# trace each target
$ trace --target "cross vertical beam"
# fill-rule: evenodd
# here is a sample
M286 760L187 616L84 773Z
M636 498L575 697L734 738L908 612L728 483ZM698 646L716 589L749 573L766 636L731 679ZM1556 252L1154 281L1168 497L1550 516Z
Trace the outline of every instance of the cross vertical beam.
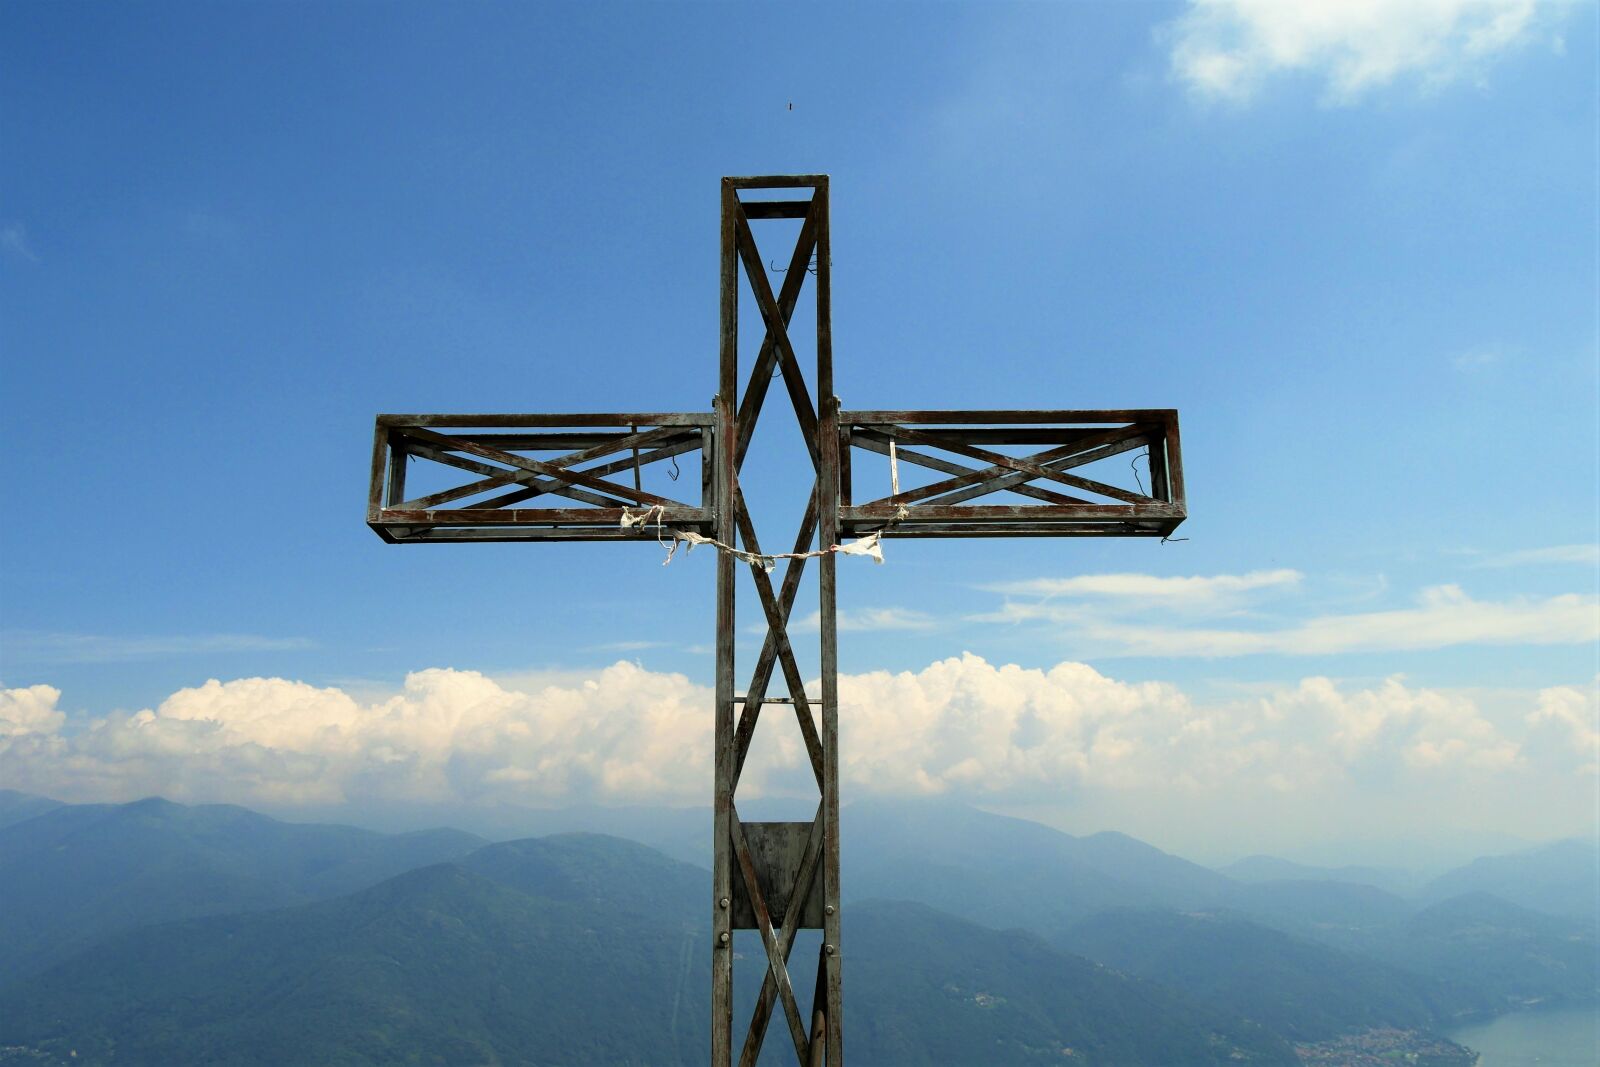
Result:
M801 1065L842 1065L842 1016L840 1011L837 648L834 555L825 552L818 563L821 628L819 729L786 628L806 564L805 559L790 559L779 591L762 568L748 563L764 612L767 634L744 695L736 692L735 634L738 562L725 551L718 558L713 897L712 1065L730 1067L733 1062L733 929L752 926L760 932L767 958L763 987L739 1052L740 1067L754 1065L775 1007L780 1007ZM827 178L819 175L788 178L724 179L721 192L719 393L716 399L716 503L718 540L756 553L762 550L739 484L739 472L775 369L781 374L808 452L815 462L816 478L793 550L798 553L837 543L838 406L832 395ZM765 694L776 666L783 680L814 770L820 794L817 814L809 825L741 823L735 800L739 778L763 705L779 702ZM802 219L800 233L779 293L775 294L754 242L751 219ZM816 280L816 402L811 398L787 327L803 282L813 272ZM795 933L802 925L823 927L811 1020L801 1019L787 965ZM741 268L767 330L742 394L738 355ZM810 199L742 201L744 189L798 189ZM820 872L820 907L811 892Z
M724 1067L732 1061L732 888L730 854L734 762L735 560L729 553L718 553L716 565L716 688L713 820L714 824L713 892L715 899L713 919L712 1065ZM718 394L714 400L716 419L714 481L718 540L733 545L737 537L732 500L737 468L737 397L738 269L734 222L736 192L725 180L722 187L720 245L720 341Z
M827 1065L842 1064L840 865L839 840L837 636L836 585L836 554L823 556L819 564L821 689L822 696L824 871L824 936L818 989L826 993L825 1025ZM830 546L839 543L838 516L840 445L838 430L839 401L834 394L831 319L831 238L829 188L825 178L815 191L817 227L817 380L821 408L818 486L820 544Z

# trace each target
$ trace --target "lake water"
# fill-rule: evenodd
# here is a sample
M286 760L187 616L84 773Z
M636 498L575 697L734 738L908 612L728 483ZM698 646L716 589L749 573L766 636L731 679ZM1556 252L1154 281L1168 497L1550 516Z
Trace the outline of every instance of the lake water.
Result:
M1600 1062L1600 1008L1588 1006L1542 1011L1519 1012L1500 1016L1490 1021L1448 1032L1451 1039L1481 1053L1479 1067L1596 1067Z

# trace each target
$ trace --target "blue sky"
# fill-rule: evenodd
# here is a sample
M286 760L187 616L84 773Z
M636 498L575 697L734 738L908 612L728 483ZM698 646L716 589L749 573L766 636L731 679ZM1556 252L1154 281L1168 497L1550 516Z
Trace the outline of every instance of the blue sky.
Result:
M1435 695L1465 716L1450 739L1512 744L1526 774L1562 774L1557 818L1519 809L1499 830L1539 838L1592 825L1597 608L1597 19L1594 5L1277 5L1220 1L1205 4L911 5L740 10L712 5L8 5L4 13L0 174L0 479L11 505L0 536L0 682L20 693L50 686L53 745L212 680L270 679L381 706L413 671L481 672L512 692L532 678L593 679L621 658L649 678L710 682L712 559L702 552L664 567L654 545L385 547L361 523L372 413L379 411L705 410L715 386L717 183L723 174L825 171L832 176L836 378L845 407L1179 407L1192 512L1181 541L890 542L886 566L841 565L845 673L926 672L962 653L1038 672L1078 662L1123 686L1164 685L1202 711L1292 703L1308 679L1326 679L1342 700L1380 704L1389 678L1419 707ZM803 500L793 441L775 430L754 455L768 540L785 540ZM76 777L35 753L5 765L19 784L76 797L142 790L155 770ZM935 779L984 800L1065 811L1076 801L1043 769L1012 790ZM194 769L192 798L295 801L291 787L217 798ZM1126 791L1079 816L1106 823L1137 807ZM1406 784L1428 798L1484 786ZM510 798L528 803L590 798L557 790ZM1415 729L1394 738L1395 753L1420 751ZM1339 789L1367 788L1347 765Z

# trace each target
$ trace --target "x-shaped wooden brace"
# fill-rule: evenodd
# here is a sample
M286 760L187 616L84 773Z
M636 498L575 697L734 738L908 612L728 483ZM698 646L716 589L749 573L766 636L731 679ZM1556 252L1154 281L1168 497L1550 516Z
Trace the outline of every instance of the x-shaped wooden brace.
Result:
M397 511L426 511L455 500L477 495L501 485L520 484L520 489L478 504L474 510L502 508L543 494L562 496L600 507L619 507L633 505L673 507L681 503L639 489L605 480L605 476L667 458L702 446L701 434L675 425L624 436L549 460L536 460L482 444L467 437L447 435L420 426L403 429L408 453L482 476L478 481L394 505ZM637 453L582 472L569 468L629 449ZM504 465L505 469L466 458L454 453L463 452ZM637 449L670 441L668 446L638 455Z
M1153 444L1157 429L1135 425L1084 434L1074 441L1024 457L1013 457L949 438L941 434L895 426L856 430L852 436L852 444L890 455L889 441L927 445L990 463L987 467L975 469L917 451L895 447L896 458L956 476L871 501L875 505L906 505L922 502L940 505L953 504L1006 490L1054 504L1090 504L1094 502L1028 484L1042 478L1126 503L1158 505L1161 501L1097 481L1065 473L1070 469Z

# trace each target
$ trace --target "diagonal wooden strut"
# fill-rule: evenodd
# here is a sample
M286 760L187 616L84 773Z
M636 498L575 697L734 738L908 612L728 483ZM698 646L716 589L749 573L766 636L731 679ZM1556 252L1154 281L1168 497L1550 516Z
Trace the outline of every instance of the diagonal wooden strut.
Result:
M1149 447L1155 455L1158 440L1151 437L1149 429L1140 427L1136 433L1126 435L1084 452L1077 452L1062 458L1047 461L1041 464L1057 471L1064 471L1142 447ZM1030 475L1022 472L1002 475L976 485L949 493L931 500L931 504L954 504L999 491L1021 492ZM1153 478L1152 493L1158 500L1165 497L1166 491L1163 483Z
M734 777L735 785L743 767L777 655L778 638L769 626L757 663L746 691L745 703L736 729ZM804 557L786 560L785 574L778 597L779 616L786 622L792 611L807 561ZM796 554L810 551L817 524L817 495L814 487L793 549Z
M980 469L966 469L957 476L887 497L873 503L909 503L951 493L939 503L950 503L1006 489L1016 490L1021 484L1040 475L1034 473L1033 468L1059 472L1137 447L1148 440L1145 428L1129 426L1106 431L1017 460L1024 467L996 464ZM1087 500L1048 493L1028 495L1058 503L1091 503ZM864 430L858 435L865 439L886 440L893 435L879 431ZM952 491L972 486L973 491L958 495ZM1125 448L1110 448L1116 444L1126 444Z
M789 688L795 712L819 788L823 785L823 761L821 745L804 689L804 680L800 673L786 630L787 612L780 605L772 589L770 576L760 565L750 564L751 572L767 620L768 634ZM740 489L735 489L736 518L746 550L760 554L760 547ZM748 689L744 712L749 713L752 706ZM754 706L759 710L759 700Z
M444 449L458 450L525 471L550 476L558 482L569 482L632 499L638 504L670 506L676 502L641 490L611 482L587 473L567 470L547 462L535 460L478 444L469 440L454 438L420 427L409 427L406 433Z
M548 488L550 492L561 492L562 484L553 478L545 482L534 482L527 471L496 471L479 481L395 505L402 510L425 510L452 500L474 495L508 483L521 482L534 489ZM627 449L634 449L684 435L681 427L664 427L656 430L633 434L561 456L545 460L552 467L567 468ZM459 463L444 450L412 444L411 451L435 461L472 470L479 469ZM619 506L621 502L613 500L607 506Z
M786 966L822 854L823 844L823 814L820 802L807 839L803 857L785 913L783 926L777 936L777 944L787 981ZM754 1067L770 1018L772 1007L779 993L779 981L774 967L769 966L749 1024L740 1060L740 1067ZM817 1039L814 1032L811 1037L813 1047L812 1056L803 1058L802 1063L815 1058L814 1044ZM814 1014L824 998L814 996Z
M790 397L814 466L818 464L818 427L816 409L812 402L787 332L787 317L783 315L775 299L746 217L741 209L736 214L737 249L745 268L745 274L766 324L768 335L775 343L777 356Z
M897 439L936 447L961 454L1037 478L1053 480L1077 488L1132 504L1156 504L1150 497L1137 494L1096 481L1067 474L1061 471L970 445L933 433L911 429L901 426L882 427L884 433Z
M738 419L739 425L735 464L741 468L778 359L778 344L770 327L764 339L739 408ZM807 274L806 266L815 247L817 221L815 200L807 211L778 299L778 312L786 332ZM810 403L808 398L805 404L809 410Z

